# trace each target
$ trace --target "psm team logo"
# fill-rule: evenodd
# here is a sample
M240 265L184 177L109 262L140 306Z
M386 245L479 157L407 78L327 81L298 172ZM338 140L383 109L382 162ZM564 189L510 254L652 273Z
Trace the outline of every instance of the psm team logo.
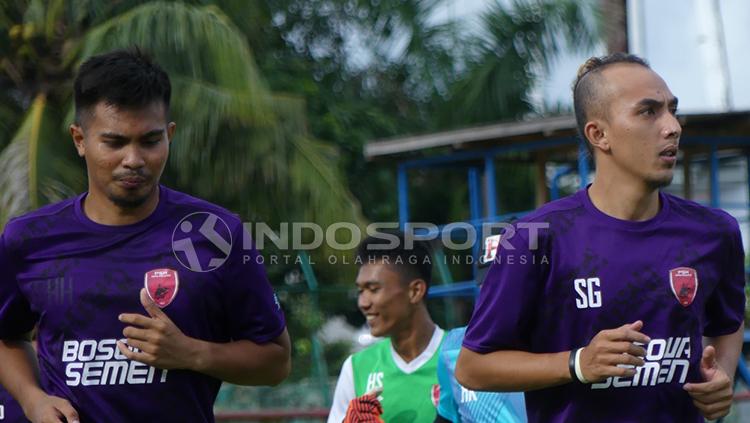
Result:
M493 261L496 257L497 250L500 243L501 235L493 235L487 237L484 242L484 247L482 255L480 258L480 263L485 264Z
M176 296L179 288L179 282L178 273L173 269L157 269L146 272L144 279L144 284L149 296L156 305L163 308L170 304Z
M698 280L697 271L694 269L686 267L681 267L670 270L670 284L672 291L681 305L685 307L689 306L694 300L697 293L698 285Z
M431 389L431 398L432 402L435 407L438 407L440 396L440 385L438 384L434 384Z
M229 256L232 248L232 238L230 229L224 220L212 213L206 212L195 212L184 217L177 225L173 231L172 238L172 248L175 256L181 265L194 272L208 272L219 268Z

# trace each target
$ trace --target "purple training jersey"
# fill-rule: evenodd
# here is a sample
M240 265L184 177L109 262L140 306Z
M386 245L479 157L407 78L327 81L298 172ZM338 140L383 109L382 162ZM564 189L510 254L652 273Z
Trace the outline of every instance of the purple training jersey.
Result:
M701 382L702 336L714 337L736 332L744 318L744 254L737 221L722 210L710 209L665 193L660 193L660 211L653 219L639 222L619 220L600 212L590 200L586 189L577 194L548 204L514 224L515 231L505 233L484 284L462 345L480 354L500 350L521 350L536 353L562 352L586 346L599 331L642 320L644 324L642 331L653 340L647 346L646 364L631 378L610 378L600 383L588 384L572 383L525 393L529 422L567 422L590 421L623 422L647 421L704 422L683 386L686 382Z
M116 346L126 325L117 320L120 313L147 314L140 301L139 292L146 284L161 309L187 336L218 343L244 339L265 344L282 334L285 327L283 313L268 281L259 255L244 232L240 219L222 208L161 186L158 206L150 216L135 224L119 226L100 225L87 218L82 209L85 194L38 210L8 222L0 242L0 338L12 338L29 331L38 322L38 353L42 387L46 392L69 400L81 415L81 422L126 421L213 421L213 405L221 380L188 370L163 370L125 359Z
M11 395L0 386L0 423L27 423L28 421L25 416L21 407Z

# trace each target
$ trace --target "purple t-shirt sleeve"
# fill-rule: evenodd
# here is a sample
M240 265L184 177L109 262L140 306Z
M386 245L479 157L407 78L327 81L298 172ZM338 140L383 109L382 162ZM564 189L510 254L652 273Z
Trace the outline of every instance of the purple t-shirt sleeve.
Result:
M498 350L529 350L529 338L539 296L542 292L543 280L542 264L535 262L534 257L539 251L530 251L526 230L516 230L514 235L505 239L498 247L496 256L485 279L462 345L478 353L487 353Z
M704 327L704 336L712 337L726 335L736 332L744 320L745 302L745 259L740 230L735 219L730 217L732 222L731 231L728 237L728 244L726 248L726 256L727 260L720 280L716 288L709 298L706 305L706 323Z
M228 321L229 334L233 340L247 339L257 343L267 343L281 335L286 326L283 312L276 296L268 280L261 257L255 248L244 250L243 243L247 234L239 222L232 234L232 251L221 269L222 294Z
M16 279L16 271L13 265L17 259L13 257L9 248L7 247L5 233L0 236L0 339L12 339L17 338L31 331L37 319L35 315L32 311L28 302L19 289Z

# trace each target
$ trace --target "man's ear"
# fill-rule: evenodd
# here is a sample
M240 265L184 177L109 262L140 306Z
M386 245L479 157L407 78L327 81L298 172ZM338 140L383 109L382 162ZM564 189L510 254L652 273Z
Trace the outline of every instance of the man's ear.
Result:
M608 128L606 122L601 119L595 119L586 123L584 129L584 133L586 140L592 147L594 151L599 150L606 153L610 151L611 149L610 141L608 137Z
M426 296L428 286L426 281L420 278L412 280L409 284L409 289L410 303L416 304L423 300Z
M176 127L176 123L175 122L171 122L168 124L167 131L167 135L169 144L171 144Z
M85 136L83 128L79 125L74 123L69 126L69 131L73 140L76 149L80 157L85 157Z

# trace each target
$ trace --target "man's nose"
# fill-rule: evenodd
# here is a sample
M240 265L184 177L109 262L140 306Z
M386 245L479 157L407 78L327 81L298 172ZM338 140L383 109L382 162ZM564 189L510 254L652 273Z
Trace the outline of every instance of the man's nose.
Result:
M124 167L131 169L135 169L143 167L145 164L145 162L139 148L135 145L131 145L126 147L125 156L122 163Z
M367 310L372 306L372 302L368 294L363 292L359 294L358 299L358 307L362 310Z
M669 114L668 120L663 130L663 134L665 138L679 139L681 135L681 126L677 118L673 115Z

